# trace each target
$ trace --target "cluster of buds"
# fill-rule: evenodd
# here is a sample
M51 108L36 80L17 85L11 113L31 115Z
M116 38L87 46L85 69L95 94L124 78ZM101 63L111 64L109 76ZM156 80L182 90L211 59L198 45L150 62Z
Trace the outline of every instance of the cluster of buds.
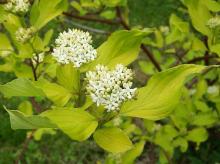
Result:
M30 1L28 0L8 0L8 1L4 6L5 10L10 11L14 13L25 13L29 10L30 6Z
M110 70L105 66L101 65L97 65L95 71L90 71L86 73L86 79L88 84L87 86L87 90L90 95L92 99L97 105L97 106L102 105L106 108L108 112L118 110L123 102L133 98L135 94L136 88L132 88L132 84L131 80L133 79L133 74L131 70L127 68L120 64L117 64L114 70Z
M18 29L15 34L16 38L16 40L22 43L24 43L28 41L33 35L35 32L35 31L34 27L26 28L21 27L21 28Z
M220 17L219 16L215 16L217 17L214 17L208 20L207 25L208 27L212 29L217 27L220 26Z
M69 29L69 30L59 34L58 38L55 41L56 46L55 47L52 54L59 63L66 64L72 63L75 67L79 67L83 64L87 63L93 60L97 57L97 53L96 51L91 44L92 43L92 39L91 35L87 32L79 31L81 30L73 29L74 30Z

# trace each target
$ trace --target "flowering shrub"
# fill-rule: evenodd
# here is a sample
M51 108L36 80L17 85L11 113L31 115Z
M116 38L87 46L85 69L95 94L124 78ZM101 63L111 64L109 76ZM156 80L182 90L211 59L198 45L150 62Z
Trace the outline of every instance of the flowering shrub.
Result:
M5 108L9 115L12 129L27 129L31 131L28 136L29 138L38 134L50 133L54 134L56 130L60 130L74 140L81 141L92 138L102 149L114 154L111 160L117 160L123 163L132 163L142 152L146 141L160 146L160 161L165 162L170 161L176 148L180 148L183 153L188 149L188 142L194 142L198 145L209 137L206 127L215 127L219 122L218 114L219 110L219 69L217 69L219 62L220 45L218 37L219 27L219 17L213 15L220 10L220 5L217 1L187 0L182 2L188 12L193 26L205 38L203 42L198 35L192 32L188 22L172 14L170 18L170 27L162 26L158 28L130 28L120 8L126 8L126 0L110 1L103 0L97 1L74 1L70 3L66 0L34 0L32 4L25 0L11 0L0 7L0 21L3 31L0 35L0 52L3 63L0 67L0 71L13 73L17 78L0 86L0 92L6 97L23 97L22 101L17 110ZM73 10L81 14L77 18L86 18L81 15L95 12L105 6L100 16L106 18L97 20L108 24L112 20L117 20L126 29L113 32L97 49L92 40L92 36L89 32L75 28L65 28L61 30L50 26L50 23L56 20L62 25L64 16L73 16L68 10ZM149 80L141 82L137 69L143 73L151 76ZM141 48L150 60L145 60L140 53ZM185 107L186 103L191 104L190 108ZM119 155L120 160L115 158L115 154ZM211 107L207 106L209 103L215 104ZM194 78L196 74L200 74L200 77ZM116 12L112 12L112 8L116 8ZM199 60L199 64L191 64ZM158 123L154 120L163 120ZM202 77L209 73L208 77ZM198 82L197 87L193 86Z

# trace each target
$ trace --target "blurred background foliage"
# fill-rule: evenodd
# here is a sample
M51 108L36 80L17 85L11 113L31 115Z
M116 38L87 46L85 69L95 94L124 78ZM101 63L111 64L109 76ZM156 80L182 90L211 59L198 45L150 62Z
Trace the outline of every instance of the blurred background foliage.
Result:
M149 133L144 136L147 141L151 141L145 144L142 155L137 159L135 163L147 163L150 161L153 163L170 163L165 156L167 152L173 154L173 158L176 163L184 163L201 164L209 163L211 164L220 162L220 134L213 130L211 125L219 123L219 100L215 97L219 97L219 93L213 92L208 94L208 90L213 90L208 87L205 81L201 78L201 82L197 84L197 87L195 99L190 99L191 91L186 90L184 96L184 101L172 115L161 122L166 125L164 126L157 122L145 121L145 128ZM79 143L72 140L59 132L55 135L43 135L41 141L36 138L31 141L27 148L23 161L25 163L54 163L52 164L73 163L81 164L88 163L114 163L111 156L99 148L94 142L89 140ZM183 9L182 3L178 0L128 0L128 7L125 12L128 16L127 20L131 26L144 27L151 27L168 26L170 17L172 13L185 19L185 13ZM18 130L14 131L10 129L9 116L0 105L0 164L9 164L14 162L20 151L26 138L26 131L22 130ZM61 31L65 28L70 28L74 27L79 28L83 27L85 31L86 28L99 29L98 33L92 33L96 48L108 37L103 34L117 30L122 28L117 25L110 25L82 20L75 21L71 19L66 19L62 16L49 23L44 31L49 29L55 27L55 34L58 34L57 31ZM11 109L17 109L22 99L16 98L6 99L0 96L0 102ZM153 66L145 63L148 61L140 61L131 67L140 67L142 71L137 75L142 76L146 72L153 72ZM3 84L10 81L15 78L13 74L0 72L0 83ZM116 13L109 11L101 14L102 17L112 19ZM193 133L192 136L186 136L187 131L191 131L194 129L199 129L199 133ZM84 15L86 11L77 6L77 4L73 4L80 14ZM138 85L140 82L145 83L146 79L145 75L142 81L137 82ZM207 108L211 108L212 112L207 112ZM153 144L160 145L155 148ZM194 139L198 135L202 137ZM153 51L156 56L157 50ZM117 157L113 157L117 162ZM160 152L161 148L165 151ZM192 144L191 141L197 141ZM137 136L139 132L135 132ZM211 76L211 73L206 76ZM207 132L205 128L209 129ZM210 134L208 138L208 133ZM200 135L201 130L202 134Z

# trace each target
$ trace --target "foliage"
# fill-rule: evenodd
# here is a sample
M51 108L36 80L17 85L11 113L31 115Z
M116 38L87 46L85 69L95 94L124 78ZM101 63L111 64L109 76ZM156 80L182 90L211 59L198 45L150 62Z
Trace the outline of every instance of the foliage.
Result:
M219 80L220 71L218 67L219 63L219 44L220 17L218 21L218 13L220 9L220 2L212 0L205 1L201 0L182 0L178 13L171 13L169 20L169 25L156 27L146 28L130 23L128 12L130 1L124 0L115 0L111 1L103 0L81 0L77 1L57 0L53 1L35 0L27 13L16 13L4 10L4 4L0 6L0 21L2 29L0 35L0 56L1 60L0 71L13 76L9 81L0 84L0 93L13 104L13 99L20 101L15 106L11 106L4 102L2 104L9 115L12 129L27 129L27 142L23 149L35 149L39 146L34 142L44 140L44 133L54 138L61 131L73 140L86 142L99 145L103 150L96 148L105 159L101 161L92 158L92 162L119 163L133 163L138 159L144 161L152 160L151 156L160 163L166 163L181 162L182 156L177 154L186 153L196 150L215 133L219 134L220 93ZM67 27L73 28L70 23L64 26L69 17L97 21L103 23L121 25L125 30L118 29L109 36L102 38L101 44L96 45L97 57L79 67L75 67L73 63L60 63L55 60L52 55L58 33L65 31ZM108 112L102 104L97 103L93 95L87 93L87 85L89 81L88 74L99 66L104 69L103 65L112 71L119 63L123 68L128 67L134 70L134 84L130 83L128 88L116 80L117 86L127 90L136 87L135 96L129 96L128 100L122 103L121 108ZM31 32L26 35L17 33L22 27L24 31L31 28ZM72 40L63 38L61 49L65 54L65 43ZM190 155L185 162L191 162L199 160ZM91 85L98 91L102 89L98 82ZM65 161L72 160L70 151L67 152ZM22 154L16 157L17 162L24 160ZM104 92L110 95L110 88L104 88ZM146 151L150 159L142 159ZM77 48L84 56L83 46ZM85 46L88 41L78 36L82 41ZM88 29L100 33L97 29L87 28ZM153 150L150 150L149 145L153 145ZM48 162L55 162L54 158ZM62 140L57 143L62 145ZM220 162L216 157L216 162ZM29 141L33 139L37 141Z

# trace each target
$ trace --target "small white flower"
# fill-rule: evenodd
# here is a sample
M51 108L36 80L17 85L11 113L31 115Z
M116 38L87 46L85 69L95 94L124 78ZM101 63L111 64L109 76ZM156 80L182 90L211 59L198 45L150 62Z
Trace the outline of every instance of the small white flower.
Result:
M132 81L133 77L133 74L131 70L127 68L120 64L116 65L116 66L114 70L110 70L105 66L101 65L97 65L95 71L90 71L86 73L86 80L88 81L87 90L90 95L92 99L97 105L97 106L102 105L106 108L108 112L110 111L119 110L120 107L123 102L133 98L135 94L136 88L131 89L132 85L131 79Z
M220 17L219 16L215 16L217 17L214 17L208 20L207 25L209 28L217 28L215 27L220 26Z
M28 41L33 35L35 31L34 27L26 28L25 28L22 27L18 29L15 34L17 41L22 42L20 43L24 43Z
M88 32L84 32L76 29L71 30L70 28L69 30L59 34L58 38L55 41L56 46L53 50L53 52L52 54L59 63L66 64L73 63L74 67L79 67L83 64L87 63L94 60L97 56L97 52L96 51L91 44L92 42L92 38Z
M29 10L30 4L29 0L8 0L8 1L4 6L5 10L10 11L14 13L25 13Z

